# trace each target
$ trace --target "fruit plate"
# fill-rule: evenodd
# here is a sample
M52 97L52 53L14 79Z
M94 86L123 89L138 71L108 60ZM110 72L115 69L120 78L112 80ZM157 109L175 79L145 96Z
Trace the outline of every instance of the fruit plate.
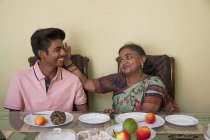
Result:
M29 125L41 127L51 127L63 125L68 123L72 121L73 119L73 115L71 113L65 112L66 118L66 120L63 124L55 125L51 122L50 115L55 111L45 111L41 112L37 112L32 114L30 114L25 117L24 118L24 122ZM40 115L44 116L47 120L47 122L43 125L40 126L35 124L34 121L35 117L37 116Z
M157 115L155 115L156 119L156 121L154 123L150 124L149 124L146 122L144 120L146 113L137 112L134 112L130 113L124 113L119 115L115 118L116 122L119 122L117 123L123 124L124 120L128 118L132 118L137 121L138 125L143 126L147 126L151 128L154 128L159 127L165 124L165 120L161 117Z
M90 124L98 124L106 122L110 120L110 119L109 115L104 114L100 113L87 113L89 114L84 114L80 116L79 117L78 119L82 122Z
M139 122L144 121L144 117L146 113L134 112L130 113L124 113L119 115L115 118L116 122L120 123L120 124L124 122L125 119L129 118L133 118L133 119L137 121L135 122Z
M104 131L100 131L94 128L94 129L83 131L78 132L77 134L78 140L92 139L91 138L93 139L102 140L110 140L108 134Z
M182 126L190 126L198 124L199 121L197 121L199 120L191 116L183 115L168 115L170 116L166 116L165 119L166 121L172 124Z
M112 138L113 132L113 130L117 132L118 132L122 131L123 127L123 125L121 124L116 124L118 125L114 125L108 128L106 131L109 136L111 140L119 140L117 139L113 137ZM156 132L151 128L150 127L151 134L149 139L154 139L156 135Z

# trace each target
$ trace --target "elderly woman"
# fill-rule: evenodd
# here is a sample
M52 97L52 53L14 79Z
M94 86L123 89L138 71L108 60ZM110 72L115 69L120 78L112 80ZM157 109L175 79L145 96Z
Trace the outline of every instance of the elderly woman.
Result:
M109 76L104 76L100 78L92 80L86 78L72 62L70 58L65 60L65 65L68 70L78 76L82 82L85 89L92 92L102 93L113 92L113 106L112 104L113 109L107 109L106 112L112 112L113 110L121 112L131 112L135 111L150 112L156 112L160 110L162 102L166 101L169 106L170 104L173 108L173 100L171 105L168 101L171 101L171 99L168 100L164 99L169 97L166 91L165 86L161 79L155 76L149 75L153 70L153 66L147 63L145 51L139 45L133 44L128 44L121 47L119 51L119 56L116 60L118 61L119 65L120 73L108 75ZM65 43L65 48L68 53L70 57L70 49Z

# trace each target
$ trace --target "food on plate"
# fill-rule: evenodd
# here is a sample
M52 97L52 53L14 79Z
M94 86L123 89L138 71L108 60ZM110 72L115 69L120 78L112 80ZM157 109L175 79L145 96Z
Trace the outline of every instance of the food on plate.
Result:
M127 131L123 130L120 132L116 132L114 131L113 133L113 137L118 139L121 140L130 140L130 137Z
M129 134L135 133L136 130L138 126L136 121L132 118L128 118L124 120L126 121L123 122L123 130L127 131Z
M150 124L154 123L156 121L156 117L154 113L146 113L145 116L145 122L149 123Z
M151 133L150 129L146 126L141 126L143 127L139 127L136 131L136 135L139 140L145 140L149 138L151 134Z
M38 126L44 125L47 121L47 119L43 116L41 115L37 115L34 119L34 121L35 125L40 125Z
M82 133L81 133L78 135L79 139L79 140L83 140L88 139L89 135L88 137L88 133L84 133L86 132Z
M91 136L94 136L99 134L101 132L96 128L92 128L94 129L90 129L89 132Z
M109 138L108 136L105 132L101 131L97 130L99 129L94 128L86 131L83 131L78 133L78 140L109 140Z
M50 118L53 124L56 125L62 124L65 123L66 119L66 115L65 112L58 111L54 111L50 116Z

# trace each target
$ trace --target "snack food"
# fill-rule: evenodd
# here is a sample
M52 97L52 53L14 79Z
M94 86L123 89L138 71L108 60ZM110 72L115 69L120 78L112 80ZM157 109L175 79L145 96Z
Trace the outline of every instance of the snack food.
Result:
M103 131L100 131L96 128L95 128L88 130L79 132L78 135L78 140L109 140L109 138L107 134Z
M66 119L66 115L65 112L58 111L54 111L50 116L50 118L53 124L56 125L62 124L65 123Z

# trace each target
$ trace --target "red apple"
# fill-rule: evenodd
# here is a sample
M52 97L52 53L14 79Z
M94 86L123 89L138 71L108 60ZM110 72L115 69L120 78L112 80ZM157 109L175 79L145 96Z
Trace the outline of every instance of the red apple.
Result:
M145 118L145 122L149 123L150 124L155 122L156 118L155 114L151 113L146 113Z
M136 135L139 140L145 140L149 138L151 134L151 133L150 129L146 126L141 126L143 127L139 127L136 131Z
M128 132L124 130L122 130L122 131L115 134L115 138L119 139L120 140L130 140Z

